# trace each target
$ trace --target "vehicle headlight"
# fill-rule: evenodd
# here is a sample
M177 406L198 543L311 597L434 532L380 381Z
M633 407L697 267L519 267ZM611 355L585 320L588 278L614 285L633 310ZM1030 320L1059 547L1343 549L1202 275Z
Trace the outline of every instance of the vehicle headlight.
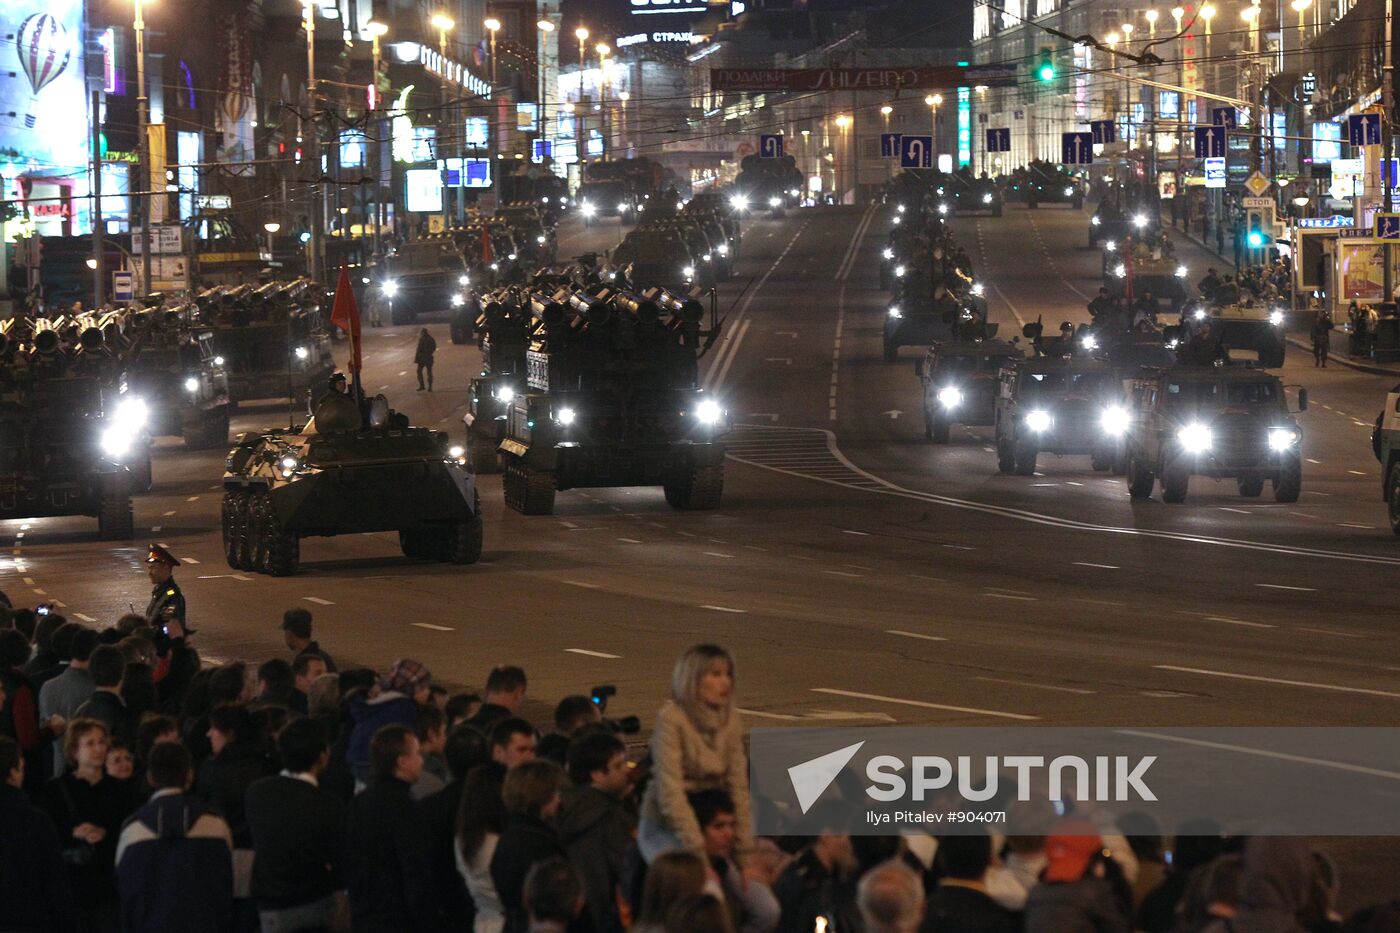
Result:
M902 265L897 265L894 270L895 277L903 278L906 273L906 267Z
M1033 410L1026 415L1025 421L1028 428L1035 433L1041 433L1049 429L1051 425L1051 418L1048 412L1041 410Z
M1099 344L1095 335L1091 334L1086 334L1082 341L1082 345L1085 349L1092 350L1097 349Z
M1199 453L1209 451L1213 443L1213 436L1210 427L1197 422L1193 422L1180 429L1178 433L1178 440L1186 451L1190 453Z
M1133 217L1133 223L1135 227L1142 228L1146 226L1147 222L1147 217L1142 214L1138 214Z
M723 418L723 409L718 403L711 399L705 399L698 404L695 410L697 420L706 425L715 425Z
M892 218L892 223L895 225L901 224L902 218L900 215L897 215Z
M979 281L972 284L970 289L971 293L976 296L982 296L984 293L984 286Z
M1207 316L1207 311L1203 308L1198 308L1194 313L1193 317L1197 320L1204 320Z
M897 320L902 318L902 311L898 305L893 305L889 307L887 314L889 318Z
M465 449L459 445L454 445L449 447L448 454L450 459L459 461L463 459L465 455Z
M729 247L727 243L721 243L717 248L718 253L722 256L727 256L729 252Z
M703 261L708 263L713 261L711 253L707 253L703 255Z
M776 196L768 198L768 203L770 207L775 208L779 206L781 202L780 198Z
M946 215L948 211L948 207L946 203L940 203L938 209L939 215Z
M555 419L560 425L567 426L573 424L576 419L576 413L574 409L565 407L558 410L555 414Z
M295 471L299 464L298 460L294 457L290 456L284 456L281 461L281 467L284 472L288 472Z
M1175 276L1182 278L1186 277L1188 271L1186 266L1182 265L1176 269Z
M1279 326L1283 325L1284 321L1284 313L1278 309L1270 313L1269 317L1269 321L1272 325Z
M694 278L695 274L695 268L692 266L685 266L682 271L685 278L690 279Z
M1073 196L1074 190L1072 187L1066 187L1064 190L1064 194L1067 198Z
M384 295L389 298L393 298L397 294L398 288L397 282L393 280L387 280L381 284L381 290Z
M459 285L464 287L470 285L470 280L468 275L464 274L458 277L458 281Z
M1277 452L1284 452L1291 448L1299 439L1298 431L1284 427L1275 427L1268 430L1268 443L1271 450Z
M121 458L130 450L133 435L123 427L119 425L113 425L104 429L100 437L100 444L103 451L107 456L114 458Z
M144 400L138 397L127 397L119 403L114 413L114 417L117 427L133 433L143 428L146 424L149 414L147 405Z
M1110 240L1104 242L1104 249L1109 252L1113 252L1116 251L1116 245L1115 241Z
M748 206L748 198L742 195L733 195L730 199L730 204L732 208L738 211L746 210Z
M450 300L451 306L455 308L463 306L465 302L464 297L460 294L453 294Z
M514 388L506 384L495 389L493 393L494 397L501 403L510 403L515 396Z
M1102 428L1105 433L1115 436L1119 436L1126 432L1129 422L1128 413L1122 406L1114 405L1104 409L1101 415L1100 422Z
M508 255L508 259L513 262L517 259L517 253L511 253Z
M499 271L499 264L496 262L492 262L490 265L490 269L494 271Z
M628 210L629 206L625 203L619 203L618 208L619 212L624 212Z
M546 237L541 235L536 237L536 243L543 246L546 242Z
M1114 268L1114 275L1117 277L1122 278L1126 276L1126 269L1125 265L1120 263Z
M787 193L793 197L797 197L801 194L798 189L792 189Z
M218 366L222 366L226 363L222 356L214 356L213 361L214 365Z
M594 216L596 209L589 201L583 201L579 208L581 213L586 217Z
M886 260L892 260L894 257L894 251L890 248L886 247L882 252L882 257Z
M952 386L948 386L939 390L937 394L937 398L940 404L949 409L959 406L963 400L963 394L960 388Z
M905 213L905 207L902 203L897 205L896 209L898 213Z
M1097 226L1101 225L1101 219L1096 215L1091 218L1091 225Z
M186 391L190 393L197 393L200 384L198 378L192 376L186 378L183 384Z
M992 203L993 199L992 195L988 193L983 195L982 202L988 204Z
M294 351L295 357L299 360L306 361L309 357L309 352L305 346L297 346Z

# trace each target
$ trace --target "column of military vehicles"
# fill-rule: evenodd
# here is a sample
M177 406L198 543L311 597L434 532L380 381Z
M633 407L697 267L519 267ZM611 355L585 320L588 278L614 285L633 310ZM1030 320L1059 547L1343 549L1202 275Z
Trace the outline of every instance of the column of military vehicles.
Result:
M892 293L885 324L885 359L894 360L901 345L929 346L914 366L920 381L926 437L936 444L950 443L952 424L992 426L999 472L1029 477L1045 464L1042 455L1087 457L1091 468L1124 476L1132 499L1148 498L1159 483L1165 502L1184 502L1193 474L1235 481L1240 496L1258 497L1268 483L1277 502L1296 502L1302 483L1301 435L1278 377L1268 370L1284 364L1283 310L1231 281L1209 275L1201 284L1201 299L1188 303L1184 287L1185 273L1150 225L1101 211L1090 233L1119 239L1103 243L1107 256L1128 252L1124 269L1109 270L1122 283L1090 304L1093 322L1076 328L1066 322L1051 336L1039 320L1026 324L1020 337L999 340L969 262L946 227L945 192L938 180L913 180L894 185L895 222L883 255L881 281ZM1385 480L1393 514L1400 523L1400 441ZM1043 185L1047 169L1040 167L1020 180ZM1162 326L1159 312L1179 311L1179 322ZM1297 390L1297 411L1307 409L1307 390ZM1390 447L1377 443L1384 464Z

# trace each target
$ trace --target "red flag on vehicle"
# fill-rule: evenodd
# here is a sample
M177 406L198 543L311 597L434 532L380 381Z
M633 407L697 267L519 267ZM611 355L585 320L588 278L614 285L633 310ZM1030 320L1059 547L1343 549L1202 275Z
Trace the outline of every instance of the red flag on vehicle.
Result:
M488 266L494 261L494 255L492 243L488 229L483 228L482 232L481 247L482 263Z
M351 361L349 365L352 372L359 372L361 365L361 324L360 313L353 292L347 267L342 265L334 299L330 321L349 336L351 347Z

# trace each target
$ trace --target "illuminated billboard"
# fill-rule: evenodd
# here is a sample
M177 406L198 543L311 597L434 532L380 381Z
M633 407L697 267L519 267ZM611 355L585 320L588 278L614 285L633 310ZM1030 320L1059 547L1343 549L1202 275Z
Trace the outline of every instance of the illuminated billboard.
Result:
M84 79L83 0L20 0L0 4L0 141L0 166L4 175L60 173L63 168L85 165L88 155L87 105Z

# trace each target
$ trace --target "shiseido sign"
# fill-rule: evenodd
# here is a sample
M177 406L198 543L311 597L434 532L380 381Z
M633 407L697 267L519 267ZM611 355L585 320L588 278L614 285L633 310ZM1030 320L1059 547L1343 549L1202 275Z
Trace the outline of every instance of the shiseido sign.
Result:
M962 86L1014 86L1016 82L1016 69L1014 65L987 65L983 66L931 66L892 68L754 69L725 68L711 69L711 89L717 91L747 91L764 92L846 90L947 89Z

